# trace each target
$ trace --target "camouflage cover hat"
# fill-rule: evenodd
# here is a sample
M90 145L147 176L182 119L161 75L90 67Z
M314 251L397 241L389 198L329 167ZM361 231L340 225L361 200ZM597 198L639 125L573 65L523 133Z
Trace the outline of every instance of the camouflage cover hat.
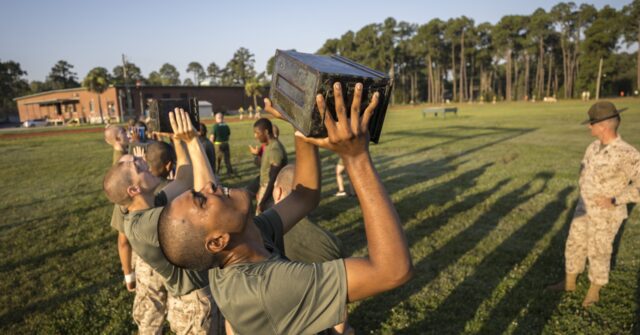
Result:
M601 101L592 105L588 111L589 119L581 123L586 124L588 123L593 124L612 118L619 116L619 114L628 108L616 109L615 105L608 101Z

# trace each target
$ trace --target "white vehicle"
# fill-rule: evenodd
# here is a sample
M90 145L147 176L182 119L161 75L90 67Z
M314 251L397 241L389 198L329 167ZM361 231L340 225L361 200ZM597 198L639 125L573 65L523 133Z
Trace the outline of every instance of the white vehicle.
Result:
M27 128L34 127L43 127L48 125L48 121L45 119L35 119L31 120L28 120L22 123L23 127Z

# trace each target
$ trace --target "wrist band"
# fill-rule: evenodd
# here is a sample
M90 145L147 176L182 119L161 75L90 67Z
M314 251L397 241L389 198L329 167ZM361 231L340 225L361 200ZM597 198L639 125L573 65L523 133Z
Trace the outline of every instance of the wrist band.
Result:
M132 272L129 274L124 275L124 279L127 284L135 282L136 279L135 272Z

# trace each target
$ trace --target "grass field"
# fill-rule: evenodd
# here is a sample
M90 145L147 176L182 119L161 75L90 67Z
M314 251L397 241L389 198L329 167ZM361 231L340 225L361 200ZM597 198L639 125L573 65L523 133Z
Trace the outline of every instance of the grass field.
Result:
M600 303L586 311L580 305L589 283L585 276L581 276L577 292L570 294L548 293L542 288L562 277L564 244L577 195L578 170L581 157L592 139L581 121L586 118L587 102L563 102L555 104L532 103L460 105L459 117L422 118L419 109L398 107L389 111L380 144L371 147L373 158L404 224L415 267L415 277L403 287L350 306L350 319L358 334L418 334L499 333L606 334L640 333L640 233L638 209L633 210L616 240L610 284L603 289ZM101 190L101 179L111 161L111 152L98 132L0 141L0 313L0 334L123 334L137 331L129 313L133 298L124 288L116 248L116 234L109 226L111 208ZM323 200L311 218L339 236L354 256L367 253L361 215L356 198L335 198L334 156L323 151ZM258 173L246 148L253 143L250 121L232 123L232 156L240 176L222 181L233 186L242 186ZM631 107L624 113L621 133L628 142L640 149L640 100L617 100L618 107ZM290 128L280 122L283 142L290 151L294 147Z

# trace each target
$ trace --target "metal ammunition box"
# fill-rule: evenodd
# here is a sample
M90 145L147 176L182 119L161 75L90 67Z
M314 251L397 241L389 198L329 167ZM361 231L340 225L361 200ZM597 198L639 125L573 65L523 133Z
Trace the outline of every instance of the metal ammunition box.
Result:
M149 106L149 117L150 119L147 125L150 131L158 131L168 133L173 133L169 118L169 112L174 111L175 108L181 108L187 112L191 120L194 129L198 130L200 122L197 98L191 98L189 99L151 99Z
M337 81L341 84L348 116L349 115L356 83L363 83L363 90L361 110L362 115L374 93L378 91L380 100L369 123L370 138L372 142L378 143L392 88L392 80L385 74L362 65L340 56L323 56L292 51L276 50L275 63L270 92L270 98L274 107L300 131L306 136L313 137L326 137L327 133L323 120L317 110L315 95L320 94L324 95L328 110L336 121L336 115L332 85Z

